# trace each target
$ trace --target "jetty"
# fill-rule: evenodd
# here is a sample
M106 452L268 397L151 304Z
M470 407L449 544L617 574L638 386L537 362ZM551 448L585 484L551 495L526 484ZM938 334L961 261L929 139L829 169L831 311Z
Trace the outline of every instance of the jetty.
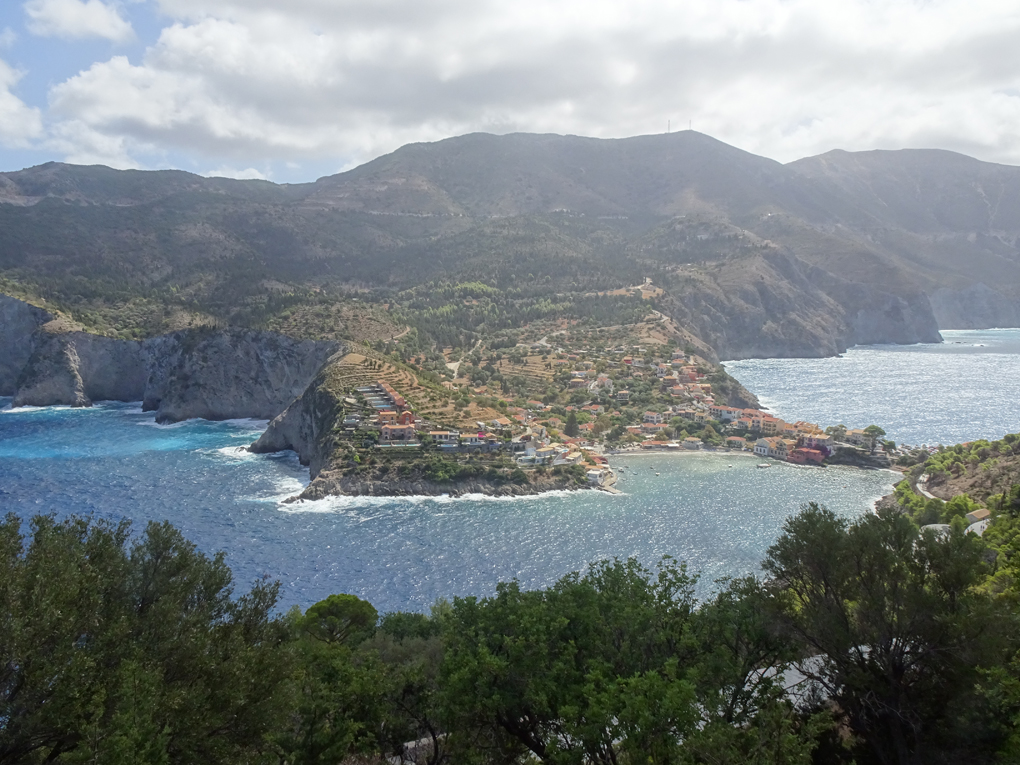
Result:
M597 486L597 488L608 493L618 495L624 494L623 492L614 487L617 480L616 473L609 469L609 475L603 483Z

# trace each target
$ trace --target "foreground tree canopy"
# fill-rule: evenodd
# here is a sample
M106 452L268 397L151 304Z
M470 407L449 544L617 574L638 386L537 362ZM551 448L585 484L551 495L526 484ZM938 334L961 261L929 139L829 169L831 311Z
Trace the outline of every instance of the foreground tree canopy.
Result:
M980 539L957 528L940 535L919 531L905 515L869 515L852 521L810 504L789 521L764 561L765 581L751 577L722 583L707 603L695 600L695 577L670 558L650 570L633 561L603 561L537 592L502 583L493 596L436 603L430 614L378 613L369 603L349 594L336 594L304 611L276 612L277 585L261 582L237 596L222 556L203 556L169 524L152 524L133 536L128 525L81 519L33 518L28 528L11 515L0 526L0 763L334 763L349 762L633 764L1015 762L1020 751L1020 670L1015 587L1004 580L1000 563Z

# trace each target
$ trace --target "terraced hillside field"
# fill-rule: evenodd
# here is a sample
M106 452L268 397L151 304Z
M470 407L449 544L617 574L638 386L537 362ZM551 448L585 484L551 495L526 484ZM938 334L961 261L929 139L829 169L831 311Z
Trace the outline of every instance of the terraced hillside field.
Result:
M472 402L469 407L458 407L453 393L439 385L420 377L410 368L378 357L367 351L347 354L329 367L326 373L326 384L333 393L339 397L353 395L357 389L380 381L389 384L404 397L414 412L439 426L471 430L478 419L487 422L502 415L498 410L488 407L481 407Z

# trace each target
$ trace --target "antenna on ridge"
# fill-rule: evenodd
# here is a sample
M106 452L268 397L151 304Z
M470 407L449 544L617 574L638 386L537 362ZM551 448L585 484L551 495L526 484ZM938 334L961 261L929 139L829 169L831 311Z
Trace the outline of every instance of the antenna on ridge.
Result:
M671 133L670 132L671 122L670 120L667 120L667 134Z

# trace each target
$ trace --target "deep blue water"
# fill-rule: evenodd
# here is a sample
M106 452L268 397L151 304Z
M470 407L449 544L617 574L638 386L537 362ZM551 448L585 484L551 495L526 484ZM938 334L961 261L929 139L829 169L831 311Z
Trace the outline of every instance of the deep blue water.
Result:
M843 423L853 429L877 423L891 440L914 445L954 444L982 438L995 439L1020 430L1020 328L964 331L942 330L944 344L856 346L838 358L748 360L725 363L726 369L779 417L817 422L825 426Z
M639 455L617 459L623 496L586 492L517 499L425 499L335 498L312 503L284 504L281 500L299 491L309 476L292 455L258 456L237 449L255 439L265 423L193 421L161 428L135 404L102 404L89 409L54 408L0 411L0 509L27 517L38 512L83 513L144 521L170 519L206 552L225 551L240 587L265 574L282 582L282 608L295 603L305 607L333 592L350 592L371 600L380 610L425 609L438 597L492 593L497 582L517 577L526 587L540 587L601 557L636 556L648 565L669 553L703 573L703 595L718 577L753 572L787 516L808 500L818 500L845 514L858 514L892 487L893 473L777 464L767 470L755 469L755 458L723 455Z

